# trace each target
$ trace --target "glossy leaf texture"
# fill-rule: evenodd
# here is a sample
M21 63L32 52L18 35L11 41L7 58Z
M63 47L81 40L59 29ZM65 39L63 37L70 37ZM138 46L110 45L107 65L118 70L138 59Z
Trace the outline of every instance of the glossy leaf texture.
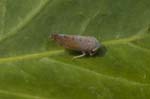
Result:
M149 99L150 97L150 23L150 0L0 0L0 99ZM79 54L70 53L59 46L53 41L48 38L51 33L58 33L80 35L84 35L95 36L104 47L102 47L97 55L93 57L88 56L76 60L72 60L72 57Z

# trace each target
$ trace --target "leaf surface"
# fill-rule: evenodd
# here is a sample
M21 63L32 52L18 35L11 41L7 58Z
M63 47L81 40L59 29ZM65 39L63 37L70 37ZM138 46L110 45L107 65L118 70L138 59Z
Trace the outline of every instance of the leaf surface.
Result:
M0 0L0 83L0 98L5 99L79 99L150 99L150 63L149 59L150 55L150 14L150 1L146 0L114 0L116 1L109 0L79 0ZM100 49L99 54L93 57L85 57L72 61L73 54L66 51L51 40L48 39L49 35L54 32L66 34L83 35L95 36L105 47Z

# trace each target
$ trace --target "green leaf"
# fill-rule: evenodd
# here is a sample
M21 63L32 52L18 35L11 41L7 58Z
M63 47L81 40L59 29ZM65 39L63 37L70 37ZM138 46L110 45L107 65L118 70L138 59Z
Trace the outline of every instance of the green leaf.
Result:
M149 99L150 97L150 44L149 45L150 39L150 0L0 0L0 98L3 99ZM77 54L70 53L59 46L53 41L48 39L49 35L54 32L69 34L95 36L105 47L100 49L99 54L93 57L85 57L72 61L72 57Z

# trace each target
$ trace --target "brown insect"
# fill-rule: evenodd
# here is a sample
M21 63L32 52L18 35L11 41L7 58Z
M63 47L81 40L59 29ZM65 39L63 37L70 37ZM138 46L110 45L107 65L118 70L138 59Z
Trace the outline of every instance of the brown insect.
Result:
M97 50L100 48L100 44L96 38L95 37L85 36L70 35L60 34L51 34L50 38L51 36L51 40L52 39L65 48L68 49L76 51L78 51L82 52L82 54L78 56L73 57L73 59L79 58L84 56L88 54L91 56L94 56L92 55L96 54Z

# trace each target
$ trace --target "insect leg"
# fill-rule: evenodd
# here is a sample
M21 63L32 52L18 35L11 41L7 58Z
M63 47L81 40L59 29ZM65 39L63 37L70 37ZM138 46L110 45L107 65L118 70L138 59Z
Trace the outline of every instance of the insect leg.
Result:
M94 52L98 50L100 48L98 47L94 48L92 51Z
M91 52L93 51L89 52L89 55L92 56L97 53L95 52Z
M99 48L100 47L97 47L95 48L89 52L90 57L91 56L95 55L97 51Z
M80 58L85 56L87 54L84 52L82 52L82 54L78 56L73 57L73 59L75 59Z

